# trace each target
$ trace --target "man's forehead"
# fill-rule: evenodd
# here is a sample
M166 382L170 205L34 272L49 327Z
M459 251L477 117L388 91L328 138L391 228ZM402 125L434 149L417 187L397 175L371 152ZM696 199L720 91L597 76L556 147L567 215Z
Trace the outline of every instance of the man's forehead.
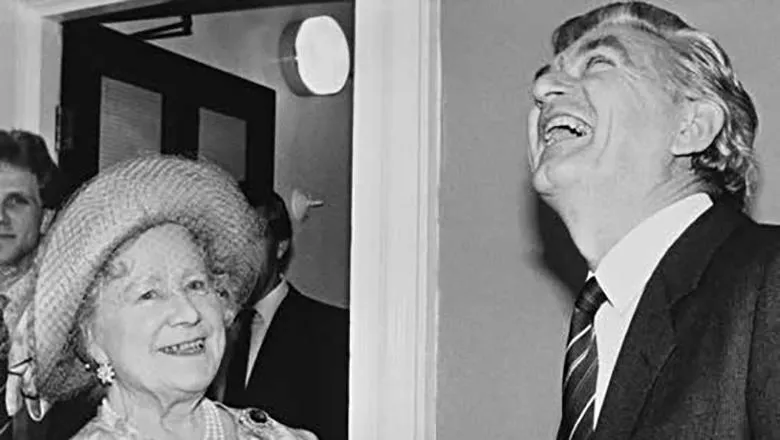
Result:
M587 32L571 44L563 51L556 55L554 62L559 63L567 59L579 57L597 49L605 47L616 51L630 60L639 51L650 49L646 47L638 47L649 45L655 40L652 35L646 32L628 24L610 24L595 28Z
M638 37L648 35L644 32L626 24L620 25L611 25L601 26L587 32L582 36L571 44L563 51L556 56L556 59L563 57L567 58L579 56L591 51L604 47L627 52L635 46Z
M20 167L0 161L0 190L6 190L13 188L17 190L30 188L30 191L38 191L38 184L37 177L30 171Z
M569 62L598 49L607 48L614 51L627 62L632 64L642 54L636 53L647 49L636 47L648 43L654 38L648 33L628 24L611 24L597 27L587 32L554 57L551 63L541 67L534 76L534 81L552 69L561 70Z

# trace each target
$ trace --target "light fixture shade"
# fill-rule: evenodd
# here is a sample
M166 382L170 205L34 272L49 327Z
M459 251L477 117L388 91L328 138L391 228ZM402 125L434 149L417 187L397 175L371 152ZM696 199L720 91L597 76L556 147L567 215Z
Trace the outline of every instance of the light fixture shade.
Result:
M280 40L280 53L282 73L290 88L295 94L304 96L319 95L330 95L340 92L348 79L350 68L350 56L348 43L345 34L336 20L329 16L317 16L289 24L285 27Z

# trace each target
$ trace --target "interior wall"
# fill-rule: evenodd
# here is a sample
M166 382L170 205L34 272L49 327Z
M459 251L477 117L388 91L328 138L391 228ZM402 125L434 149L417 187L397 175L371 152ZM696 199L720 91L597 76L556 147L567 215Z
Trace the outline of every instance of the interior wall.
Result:
M468 0L442 1L443 152L440 209L441 226L440 311L437 414L437 439L553 439L560 413L560 386L564 347L572 299L567 286L577 284L584 276L582 264L548 210L541 209L529 189L526 159L526 116L531 104L530 87L533 74L550 56L549 38L553 28L568 18L605 1L527 0L497 0L487 3ZM683 2L655 1L685 16L689 22L715 35L730 55L743 82L756 101L761 121L756 146L763 164L764 188L757 199L756 218L780 222L780 174L771 172L780 165L780 151L775 144L780 137L780 126L772 122L780 117L780 89L776 85L780 67L775 35L780 18L780 3L770 1L694 0ZM543 262L551 253L564 280L552 273Z
M16 5L12 2L0 2L0 49L6 61L0 64L0 96L4 97L0 101L0 127L10 127L16 125L16 119L15 115L16 109L16 76L17 64L12 61L19 58L20 46L19 38L17 36L17 29L19 25L19 18L20 14Z
M299 97L290 92L281 74L278 56L279 38L285 25L312 16L326 14L333 16L345 30L348 40L352 42L354 3L347 2L272 8L193 16L193 36L149 41L154 44L273 89L277 91L275 190L289 203L292 190L298 188L313 198L325 201L325 206L311 210L308 218L304 223L293 222L295 254L287 276L293 284L308 295L342 307L348 307L349 244L351 191L350 169L351 165L352 90L351 79L339 94L322 97ZM113 24L109 26L127 33L177 21L173 18Z
M43 18L17 0L0 1L0 52L4 58L0 65L0 129L18 128L33 131L43 136L52 155L56 161L55 144L55 131L56 109L59 92L59 78L61 54L60 28L57 23Z

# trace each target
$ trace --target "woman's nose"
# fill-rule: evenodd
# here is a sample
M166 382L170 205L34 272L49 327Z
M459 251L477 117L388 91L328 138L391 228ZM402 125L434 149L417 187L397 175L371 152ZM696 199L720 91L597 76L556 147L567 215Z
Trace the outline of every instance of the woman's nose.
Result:
M190 296L185 293L178 293L172 297L174 311L173 318L174 324L181 324L190 325L198 323L201 318L201 314L197 307L192 300Z

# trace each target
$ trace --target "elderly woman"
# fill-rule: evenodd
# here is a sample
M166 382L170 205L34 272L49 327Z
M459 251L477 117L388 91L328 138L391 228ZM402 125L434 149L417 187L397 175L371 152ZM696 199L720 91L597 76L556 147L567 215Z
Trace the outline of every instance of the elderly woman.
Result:
M257 409L234 410L205 398L205 391L216 375L225 345L225 330L253 285L263 257L255 218L232 179L217 167L183 159L154 156L124 162L104 172L83 187L56 218L28 276L15 286L29 302L15 305L18 314L15 350L29 355L20 362L21 387L28 395L38 395L46 402L61 401L96 386L104 395L96 416L74 438L81 439L251 439L287 440L316 439L311 433L287 428Z

